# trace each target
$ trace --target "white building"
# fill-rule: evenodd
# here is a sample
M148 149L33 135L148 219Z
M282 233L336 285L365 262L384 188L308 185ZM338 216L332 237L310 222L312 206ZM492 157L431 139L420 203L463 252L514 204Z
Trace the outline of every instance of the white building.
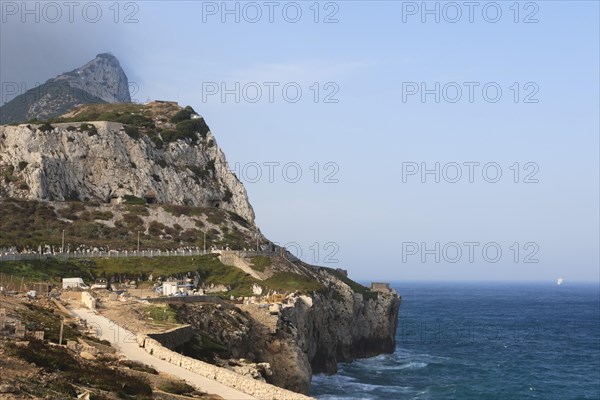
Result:
M178 291L178 283L176 282L163 282L162 287L162 294L166 296L168 296L175 295Z
M84 282L81 278L63 278L62 281L63 286L62 284L63 289L72 288L74 288L89 289L89 288Z

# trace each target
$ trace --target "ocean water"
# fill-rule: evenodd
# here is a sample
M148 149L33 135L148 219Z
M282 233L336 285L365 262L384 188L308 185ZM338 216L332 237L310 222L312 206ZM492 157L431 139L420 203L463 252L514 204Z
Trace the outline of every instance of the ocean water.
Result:
M400 311L396 353L340 365L338 374L331 376L318 375L313 377L311 394L321 400L346 399L478 399L518 400L527 399L600 399L600 290L598 284L566 284L559 286L554 284L442 283L402 283L393 285L402 297Z

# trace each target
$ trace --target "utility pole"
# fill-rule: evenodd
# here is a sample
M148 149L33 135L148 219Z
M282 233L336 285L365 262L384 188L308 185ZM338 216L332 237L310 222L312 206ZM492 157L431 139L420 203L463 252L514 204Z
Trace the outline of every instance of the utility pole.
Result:
M62 345L63 332L64 322L64 317L61 321L61 324L59 338L59 345Z
M61 253L64 253L64 247L65 235L65 231L63 228L62 233L62 238Z
M206 231L204 231L204 254L206 254Z

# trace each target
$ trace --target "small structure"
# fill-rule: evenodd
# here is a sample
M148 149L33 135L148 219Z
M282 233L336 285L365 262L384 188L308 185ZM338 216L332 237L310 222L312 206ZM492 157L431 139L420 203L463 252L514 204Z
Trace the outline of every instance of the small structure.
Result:
M278 315L281 310L281 304L271 304L268 309L270 315Z
M107 279L103 278L100 278L95 280L95 282L91 287L92 290L97 289L105 289L109 286L108 285Z
M62 289L74 288L89 289L89 287L85 284L81 278L63 278L62 282L63 284Z
M263 291L263 288L257 284L255 283L254 282L252 289L254 295L262 295Z
M5 329L6 321L6 309L4 308L0 308L0 331L2 331Z
M113 194L113 195L109 197L108 203L112 204L113 205L119 205L123 203L123 198L120 196L116 194Z
M162 294L166 296L170 296L175 295L178 291L178 283L176 282L163 282L162 287Z
M82 292L81 299L81 303L88 308L92 310L96 309L96 299L89 293L91 292Z
M371 284L371 288L370 288L372 291L388 293L392 293L393 289L390 288L390 284L389 283L377 282L372 282Z
M157 196L155 191L153 191L149 190L144 193L143 197L147 205L148 204L152 204L156 203L156 198Z

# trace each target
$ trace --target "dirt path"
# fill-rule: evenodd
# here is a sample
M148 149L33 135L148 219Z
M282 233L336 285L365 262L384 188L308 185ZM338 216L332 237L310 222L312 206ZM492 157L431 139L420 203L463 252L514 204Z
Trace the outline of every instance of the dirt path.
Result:
M158 371L165 372L185 380L190 384L210 394L216 394L228 400L256 400L256 398L210 379L206 378L180 367L159 359L149 354L142 348L138 346L135 335L121 327L105 317L87 309L71 309L72 313L78 317L86 320L89 326L93 326L97 330L99 338L110 341L112 345L116 348L118 353L131 360L141 362L151 366Z

